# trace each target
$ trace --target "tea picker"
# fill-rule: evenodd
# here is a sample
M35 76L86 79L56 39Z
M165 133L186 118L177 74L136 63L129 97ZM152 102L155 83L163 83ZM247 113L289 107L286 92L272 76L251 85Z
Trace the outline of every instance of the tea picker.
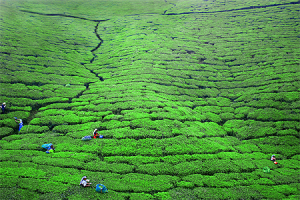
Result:
M89 181L85 175L83 178L82 176L82 178L79 185L85 187L87 187L91 185L91 183L89 183Z
M19 130L17 131L21 132L20 131L23 126L23 124L22 119L17 119L17 117L14 117L16 123L20 123L19 124ZM18 122L18 121L19 121L20 122Z
M98 138L103 138L103 135L99 135L98 133L98 129L95 129L93 133L93 137L95 140L98 135L100 137Z
M278 164L278 162L276 162L276 160L275 155L272 155L271 157L271 161L275 162L274 163L274 164Z
M46 153L53 153L55 150L53 144L51 144L47 149Z
M6 102L2 103L1 107L2 109L2 114L6 113L5 112L6 103L4 103Z
M50 144L43 144L42 147L43 148L47 149L46 153L51 153L55 151L54 147L52 143L48 143Z

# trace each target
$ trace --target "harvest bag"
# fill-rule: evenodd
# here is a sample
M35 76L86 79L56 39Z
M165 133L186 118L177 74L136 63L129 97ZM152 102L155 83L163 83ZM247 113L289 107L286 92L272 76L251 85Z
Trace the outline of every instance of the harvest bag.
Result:
M43 144L42 147L43 148L47 149L53 144L51 143L47 144Z
M92 139L91 136L86 136L82 138L83 141L87 141Z
M101 189L102 189L102 193L107 193L108 191L106 187L107 186L105 186L102 184L97 184L96 187L96 191L100 193L101 193Z

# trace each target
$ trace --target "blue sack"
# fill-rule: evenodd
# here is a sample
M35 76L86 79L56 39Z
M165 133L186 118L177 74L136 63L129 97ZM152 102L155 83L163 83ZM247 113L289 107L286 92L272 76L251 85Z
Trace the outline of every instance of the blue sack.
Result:
M96 191L100 193L107 193L108 191L108 189L106 188L107 187L102 184L97 184L96 187Z
M43 148L47 149L53 144L51 143L47 144L43 144L42 147Z
M99 135L99 138L103 138L104 136L103 135Z
M82 141L87 141L92 139L92 137L90 136L86 136L82 138Z

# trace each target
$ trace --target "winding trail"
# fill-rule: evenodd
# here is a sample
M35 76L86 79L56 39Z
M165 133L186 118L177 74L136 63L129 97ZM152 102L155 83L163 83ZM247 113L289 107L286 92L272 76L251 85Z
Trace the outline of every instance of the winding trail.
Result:
M92 52L94 57L90 60L90 63L92 63L95 59L97 57L93 52L97 50L101 45L103 42L103 40L98 33L97 30L100 23L101 22L107 21L111 19L101 20L96 20L88 19L83 17L79 17L71 15L61 14L48 14L36 12L25 10L19 10L19 11L28 13L41 15L46 16L59 16L72 18L85 20L94 22L98 22L95 27L94 32L96 36L100 41L97 46L93 49L90 51ZM96 76L98 76L97 74Z
M94 57L90 60L90 63L94 63L93 62L97 56L97 55L92 52L96 51L99 48L103 42L103 40L98 33L97 30L100 23L106 21L110 20L111 19L101 20L96 20L88 19L83 17L79 17L71 15L61 14L48 14L36 12L34 12L26 10L19 10L19 11L28 13L46 16L58 16L72 18L84 20L88 21L97 22L96 26L95 27L94 32L96 36L99 40L100 41L95 48L94 47L91 51ZM31 111L30 112L29 118L25 120L28 124L26 125L30 125L30 121L34 118L35 115L41 107L48 105L48 104L45 104L43 105L35 105ZM100 81L104 81L103 77L100 76L92 70L84 66L85 64L89 64L87 63L81 63L83 62L79 63L82 65L99 79ZM91 82L87 83L86 83L83 85L87 88L85 90L81 92L75 97L73 98L79 98L84 92L85 91L89 89L89 84L90 86ZM17 129L19 128L15 128L14 130L14 134L18 134ZM50 130L51 132L54 127L51 127ZM69 99L69 104L72 100L73 99ZM0 52L5 54L7 52ZM50 105L51 104L56 102L51 102Z
M95 27L94 32L96 36L99 40L100 41L96 47L91 50L92 53L94 57L90 60L90 63L94 63L93 62L97 56L97 55L92 52L96 51L100 47L103 42L103 40L98 33L97 30L100 23L101 22L107 21L111 19L101 20L96 20L88 19L83 17L79 17L71 15L61 14L48 14L36 12L25 10L19 10L19 11L28 13L41 15L46 16L59 16L72 18L85 20L94 22L98 22L97 23ZM89 69L85 67L87 69L97 77L98 77L100 81L104 81L103 77L100 76L92 70ZM90 83L86 83L88 84L85 84L87 90L88 88ZM88 63L79 63L84 66L84 65Z

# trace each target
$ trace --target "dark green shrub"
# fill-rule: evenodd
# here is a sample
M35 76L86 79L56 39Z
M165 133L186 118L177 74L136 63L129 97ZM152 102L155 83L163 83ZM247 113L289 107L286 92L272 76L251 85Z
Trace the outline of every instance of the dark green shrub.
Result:
M12 128L8 127L0 127L0 136L1 138L12 134L14 130ZM0 122L1 124L2 119Z
M95 171L110 172L114 173L123 174L132 173L134 168L134 166L133 165L129 165L124 163L114 163L110 164L103 161L95 160L96 161L92 161L86 164L85 164L84 168L91 171Z
M208 121L210 121L218 123L222 121L222 120L219 115L209 112L205 112L207 113L204 113L204 115Z
M13 120L15 119L9 118L5 118L7 119L0 120L0 126L3 127L15 128L18 127L17 123Z
M129 126L132 123L129 121L121 121L115 120L112 120L105 122L101 125L104 126L108 129L113 129L125 127Z
M181 181L177 183L178 188L179 187L188 188L194 188L195 186L193 185L195 184L191 182Z
M39 199L40 197L39 193L27 190L28 189L24 189L12 187L10 188L0 188L0 198L3 199L12 199L12 198L20 200L35 199ZM13 182L11 178L10 181L11 182ZM14 178L17 179L18 177ZM14 185L15 186L18 184Z
M274 123L276 124L275 125L277 129L295 129L299 131L300 131L300 123L296 121L278 121Z
M218 114L222 113L221 107L217 106L200 106L202 107L198 107L194 109L194 110L203 114L208 113L213 113Z
M162 192L165 191L170 190L168 189L173 188L173 184L177 182L179 179L178 177L168 176L170 175L165 175L151 176L146 174L128 173L130 174L123 175L120 177L111 177L110 179L106 179L106 185L107 187L113 189L111 190L126 191L145 192L158 191Z
M160 157L156 157L140 156L112 156L108 157L104 157L104 161L110 163L126 163L136 165L140 165L144 164L151 163L159 162L161 159Z
M184 199L197 199L197 197L193 190L185 188L186 187L176 187L169 191L169 193L171 197L170 199L177 199L175 200Z
M40 126L30 125L26 125L21 129L20 133L42 133L47 132L49 131L49 127L45 126Z
M8 118L14 120L14 117L17 117L18 119L22 119L24 123L24 119L25 120L29 117L30 113L29 112L21 111L13 111L15 112L10 112L7 114L0 115L0 119L6 119Z
M156 199L163 200L168 200L172 199L172 198L169 192L159 192L153 195Z
M231 120L235 118L235 115L232 113L222 113L218 116L224 121Z
M27 111L29 112L33 109L29 106L23 107L12 106L8 108L10 109L8 110L13 111Z
M143 200L154 199L154 197L152 195L144 193L144 192L140 193L131 193L130 195L130 199L135 200Z
M205 136L205 133L201 132L197 126L190 126L192 127L181 128L183 129L172 130L172 133L178 135L185 135L186 137L190 137L189 136L201 138Z
M198 133L202 135L203 132L205 136L222 136L226 135L226 133L223 128L223 127L214 122L206 122L202 123L197 121L198 122L188 122L188 121L183 124L186 124L191 127L194 127L198 129Z
M56 182L52 182L42 179L24 178L20 179L19 180L19 186L22 188L30 190L37 191L43 193L50 193L55 192L60 193L65 191L69 188L69 184L67 184Z
M204 185L208 186L209 188L222 187L231 188L229 187L234 187L240 184L236 181L224 181L219 179L219 177L213 176L203 176L203 179L202 180Z
M233 147L241 153L247 153L258 152L261 150L254 144L240 144L242 145L235 146Z
M249 186L249 187L259 192L264 198L269 199L282 199L286 196L282 194L275 190L274 191L274 186L260 185L253 185Z
M39 110L39 111L43 111L49 109L67 109L67 110L71 108L72 107L70 103L53 103L44 107L41 107Z
M1 180L0 185L1 188L12 188L16 186L17 184L18 186L18 178L20 177L16 176L2 175L0 175Z
M161 162L163 163L146 164L141 165L137 166L136 172L143 174L158 175L173 175L175 173L173 168L171 164L165 163Z

